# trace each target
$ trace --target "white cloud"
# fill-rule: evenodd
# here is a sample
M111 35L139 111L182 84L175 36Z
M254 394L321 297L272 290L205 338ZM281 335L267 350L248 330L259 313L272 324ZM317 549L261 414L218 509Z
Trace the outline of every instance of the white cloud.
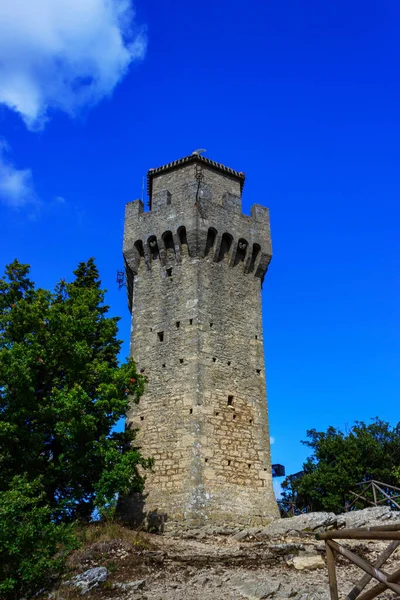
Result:
M9 149L5 140L0 139L0 202L14 208L19 209L29 204L37 205L38 201L33 186L32 174L30 169L18 169L9 158Z
M131 62L143 58L146 48L146 37L144 31L134 26L134 11L130 0L13 0L0 2L0 102L19 113L30 130L42 129L52 109L60 110L74 116L81 108L92 106L111 93L127 72Z
M273 482L273 487L275 494L276 499L279 500L282 496L283 489L282 488L281 483L274 479Z
M270 445L273 445L275 443L275 439L272 435L270 438Z

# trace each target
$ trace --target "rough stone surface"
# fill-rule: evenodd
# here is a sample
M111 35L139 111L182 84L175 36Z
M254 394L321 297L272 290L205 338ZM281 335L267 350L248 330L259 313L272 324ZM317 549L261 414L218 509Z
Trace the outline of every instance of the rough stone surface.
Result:
M295 569L300 570L312 570L325 567L325 562L319 554L305 556L295 556L287 561L287 565L292 565Z
M385 506L379 507L369 507L365 509L356 511L351 511L337 516L337 527L355 528L367 526L384 525L386 521L400 521L400 511L391 511L389 507Z
M210 523L216 525L240 524L250 526L264 525L279 517L272 484L261 312L261 285L271 257L271 246L268 209L254 204L249 217L241 213L241 190L243 178L205 164L185 164L151 176L151 211L144 212L141 200L127 204L125 221L124 250L128 287L128 298L132 313L131 352L139 367L148 378L147 388L138 406L134 405L127 416L127 425L139 429L138 441L145 456L154 456L154 471L147 475L145 495L127 499L121 505L121 514L139 523L146 517L150 528L181 523L192 526Z
M284 535L292 531L296 532L303 531L317 531L324 528L336 525L337 516L333 513L327 512L317 512L313 513L302 514L297 516L280 520L272 523L263 530L263 533L271 536Z
M82 594L85 594L101 583L105 581L108 577L109 573L107 568L101 566L89 569L83 573L79 574L69 581L64 584L66 585L77 588L80 590Z
M231 527L229 535L211 533L213 527L207 526L198 531L209 532L200 538L193 534L190 539L177 532L174 536L141 534L141 546L134 546L129 553L121 553L113 543L113 554L107 545L103 547L103 555L99 555L100 548L95 544L96 552L86 548L76 551L75 564L80 565L79 552L89 560L91 567L100 566L112 558L113 566L105 585L101 584L93 592L93 598L104 600L119 598L123 600L244 600L268 598L275 600L291 598L295 600L330 600L327 568L308 568L313 566L322 567L325 561L325 544L317 540L312 532L302 531L287 534L276 539L260 538L260 530L245 528L247 536L244 540L237 540ZM363 575L363 571L340 557L337 562L339 597L344 599ZM341 540L343 544L373 565L389 541L351 540ZM400 567L400 546L385 564L384 570L391 574ZM379 596L384 600L390 600L394 597L390 591ZM75 598L69 589L66 598ZM223 533L225 528L214 527ZM296 566L307 566L300 571Z

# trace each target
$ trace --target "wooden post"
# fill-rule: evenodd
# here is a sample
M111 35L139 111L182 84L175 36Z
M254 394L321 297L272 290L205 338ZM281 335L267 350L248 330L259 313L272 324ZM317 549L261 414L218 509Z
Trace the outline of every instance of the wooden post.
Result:
M377 506L377 502L376 489L375 484L376 483L372 482L372 486L374 501L375 506Z
M359 529L361 530L345 530L328 532L324 533L316 534L316 539L326 540L335 539L342 539L375 540L400 540L400 531L392 531L388 530L382 531L371 530L363 529L365 530Z
M357 600L373 600L377 596L388 589L384 584L380 583L375 586L363 594L358 596ZM389 576L388 579L393 582L400 581L400 569Z
M399 595L400 595L400 585L390 582L388 575L376 568L375 568L366 561L351 551L347 548L341 546L332 540L327 540L327 544L334 550L351 561L380 582L386 585L390 589Z
M326 542L325 545L327 559L327 563L329 580L329 585L331 600L339 600L337 584L336 572L335 561L335 556L333 551L329 545L329 542Z
M345 600L355 600L370 581L372 577L370 574L365 574L360 580L352 589ZM384 564L399 545L400 541L394 541L383 551L376 561L374 565L375 568L379 568Z

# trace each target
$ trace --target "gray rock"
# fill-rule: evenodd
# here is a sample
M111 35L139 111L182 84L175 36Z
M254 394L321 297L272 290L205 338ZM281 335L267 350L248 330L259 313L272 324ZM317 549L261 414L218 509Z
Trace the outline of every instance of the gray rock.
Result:
M116 582L112 585L113 589L118 589L125 592L134 592L144 588L146 584L146 580L134 580L136 581L128 582L124 583Z
M400 511L391 511L388 506L382 506L378 507L371 507L361 510L347 512L342 514L337 517L337 528L354 528L372 526L382 521L386 522L387 520L400 521Z
M106 567L95 567L88 570L74 577L69 581L65 582L64 585L68 585L76 588L80 590L82 594L85 594L98 585L103 582L108 578L109 572Z
M336 526L336 514L329 512L315 512L300 515L275 521L262 530L264 534L271 535L285 535L292 531L295 532L308 531L313 532L320 529L328 527Z
M241 541L245 539L249 536L249 532L245 530L246 531L241 531L233 535L233 539L237 541Z
M297 570L312 570L321 568L325 568L325 563L321 555L317 554L313 555L296 556L286 562L288 565L292 565Z
M279 590L280 586L280 582L271 580L261 582L255 579L242 579L239 575L230 580L233 585L240 593L242 595L249 600L263 600L269 598Z

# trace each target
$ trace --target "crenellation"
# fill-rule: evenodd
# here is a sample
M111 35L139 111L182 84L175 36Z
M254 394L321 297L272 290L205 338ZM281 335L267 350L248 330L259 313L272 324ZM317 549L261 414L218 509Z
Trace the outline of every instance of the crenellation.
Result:
M184 520L187 524L248 522L263 523L277 517L278 513L272 487L265 383L261 313L261 284L271 258L271 246L268 209L255 204L249 217L241 213L241 195L245 176L202 157L188 157L171 165L149 171L150 211L142 212L143 205L131 202L126 211L124 250L132 324L131 352L148 378L147 388L140 404L129 411L127 423L139 429L137 442L145 455L154 457L154 469L147 477L145 496L140 502L146 513L156 511L171 522ZM131 518L140 519L133 499L125 501L125 511Z

